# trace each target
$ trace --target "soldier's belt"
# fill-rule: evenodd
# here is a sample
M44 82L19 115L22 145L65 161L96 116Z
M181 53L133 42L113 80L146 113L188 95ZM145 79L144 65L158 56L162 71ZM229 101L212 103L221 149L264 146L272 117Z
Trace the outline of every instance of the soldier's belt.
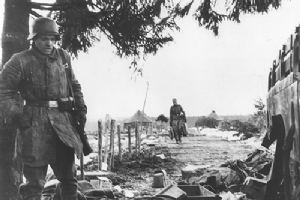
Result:
M27 101L26 99L25 104L25 105L34 106L45 107L54 108L58 108L58 102L56 101Z

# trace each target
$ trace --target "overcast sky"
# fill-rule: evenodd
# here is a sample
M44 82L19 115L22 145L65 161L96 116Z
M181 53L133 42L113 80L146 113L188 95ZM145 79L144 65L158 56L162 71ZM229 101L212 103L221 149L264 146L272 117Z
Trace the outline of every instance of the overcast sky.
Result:
M157 116L161 114L169 115L169 109L172 103L172 98L176 97L188 116L208 115L213 109L220 115L231 115L250 114L254 112L254 103L259 97L265 100L267 92L267 78L269 70L281 47L300 22L300 1L296 0L286 1L280 9L265 15L250 15L242 16L240 24L229 22L221 23L219 36L215 37L212 32L199 27L193 17L187 17L179 23L181 28L181 32L174 32L175 41L160 49L155 56L149 56L146 61L142 63L144 69L142 77L135 77L129 69L130 60L122 60L114 54L115 50L104 37L86 54L81 54L73 63L76 75L82 85L88 109L88 120L96 120L103 117L107 113L114 117L127 117L133 115L138 109L142 109L146 93L147 81L149 82L148 96L145 109L145 113L151 116Z

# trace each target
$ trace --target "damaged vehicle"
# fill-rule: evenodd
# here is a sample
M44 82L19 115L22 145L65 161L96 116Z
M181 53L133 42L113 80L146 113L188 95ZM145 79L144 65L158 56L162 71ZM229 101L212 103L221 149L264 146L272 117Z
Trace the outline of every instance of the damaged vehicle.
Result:
M267 121L268 131L263 140L262 146L269 148L272 143L276 141L275 155L270 173L268 179L264 200L296 200L300 199L300 116L300 109L299 105L300 97L300 64L299 60L300 54L299 48L300 36L300 32L299 27L297 27L295 33L292 34L279 52L279 55L277 59L273 61L273 65L270 71L268 81L267 110Z

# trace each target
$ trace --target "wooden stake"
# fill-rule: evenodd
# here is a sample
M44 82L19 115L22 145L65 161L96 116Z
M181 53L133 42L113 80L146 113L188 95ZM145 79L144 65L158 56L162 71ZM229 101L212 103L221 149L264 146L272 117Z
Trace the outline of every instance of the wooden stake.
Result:
M139 141L138 130L138 124L136 121L135 126L135 149L136 155L139 153L138 148Z
M80 176L81 180L84 180L84 158L83 154L81 154L80 159L80 166L81 178Z
M110 123L109 115L107 115L104 123L104 134L105 138L104 139L105 143L104 150L104 162L107 166L107 170L108 168L108 142L109 138L108 137L109 133L109 129Z
M103 128L102 123L99 119L98 124L98 170L102 170L102 134Z
M142 133L142 126L140 126L140 131L137 132L137 135L138 135L138 152L140 154L140 147L141 147L141 133ZM138 127L139 128L139 127ZM139 129L138 130L139 130Z
M131 157L131 127L129 124L128 129L128 147L129 157Z
M111 120L111 128L110 143L110 168L109 166L110 172L114 167L114 132L115 120Z
M121 137L121 129L120 125L117 125L117 131L118 137L118 141L119 155L119 162L121 162L122 158L122 152Z

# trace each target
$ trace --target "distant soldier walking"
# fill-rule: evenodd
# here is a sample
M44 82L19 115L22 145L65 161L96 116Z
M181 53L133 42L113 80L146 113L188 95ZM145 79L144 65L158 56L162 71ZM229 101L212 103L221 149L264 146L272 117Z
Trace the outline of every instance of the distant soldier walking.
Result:
M181 140L183 132L184 124L186 121L185 113L181 105L178 104L176 98L173 98L173 104L170 109L170 122L171 132L173 132L176 143L182 142L182 140Z
M20 186L20 194L23 200L40 200L45 181L48 165L52 168L56 177L61 182L62 200L77 200L77 182L75 173L74 154L81 155L83 150L83 145L78 132L78 125L83 129L86 121L87 108L84 102L80 84L75 77L71 66L70 57L66 51L55 47L55 43L60 37L56 22L51 19L42 17L35 20L30 34L28 39L32 41L32 48L13 55L11 59L5 64L1 75L3 80L3 88L8 91L4 97L7 101L16 102L15 95L20 93L25 102L23 110L13 105L10 110L11 114L17 119L22 138L22 158L24 166L23 171L27 181L26 183Z

